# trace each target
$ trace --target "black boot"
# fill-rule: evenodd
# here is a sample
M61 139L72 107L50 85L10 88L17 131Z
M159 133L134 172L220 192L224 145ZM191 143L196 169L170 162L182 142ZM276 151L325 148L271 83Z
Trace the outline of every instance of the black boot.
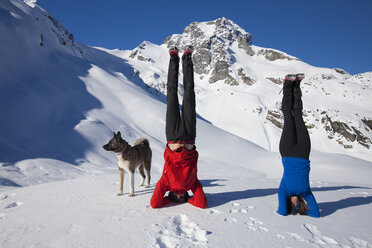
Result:
M169 54L172 58L172 55L177 55L178 56L179 49L178 51L178 49L175 45L173 48L172 46L169 50Z

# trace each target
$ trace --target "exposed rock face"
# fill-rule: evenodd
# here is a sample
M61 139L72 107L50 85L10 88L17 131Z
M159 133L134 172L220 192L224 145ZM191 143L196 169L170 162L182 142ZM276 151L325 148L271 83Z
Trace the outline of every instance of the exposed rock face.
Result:
M283 128L283 122L282 118L283 120L281 113L277 112L279 111L272 110L268 110L267 114L266 119L273 123L274 125L281 129Z
M368 73L359 74L352 76L353 81L359 82L362 85L367 87L365 88L370 88L372 86L371 82L372 84L372 72L366 72Z
M217 61L212 72L212 75L209 80L210 83L214 83L219 80L224 80L225 83L231 85L238 85L237 81L229 74L229 66L227 62L225 61Z
M243 72L243 68L239 68L238 70L238 74L241 78L244 83L250 86L254 84L255 82L255 80L249 77Z
M25 3L35 9L35 19L40 26L38 27L44 27L44 25L48 27L41 30L39 35L40 39L38 39L38 44L45 49L49 50L55 47L56 41L59 43L58 49L65 51L69 50L73 54L82 57L84 53L82 46L78 43L75 42L73 34L63 27L61 23L56 19L45 11L38 5L37 0L25 0ZM37 32L37 30L34 31Z
M57 36L61 36L58 38L60 39L60 43L65 46L68 44L75 46L74 38L73 36L68 30L64 29L60 22L50 15L48 15L48 17L54 25L56 27L51 29L53 33L57 35ZM41 40L43 41L42 37Z
M342 142L342 138L346 139L346 141L352 142L356 141L361 145L367 148L369 148L372 143L372 142L369 138L364 136L356 127L352 126L351 127L345 123L344 122L332 120L326 113L325 115L321 121L329 135L327 136L331 139L335 137L336 135L340 137L337 140L339 144L344 146L346 148L352 148L352 145L345 145L343 141Z
M356 143L368 149L371 147L372 143L371 139L361 132L361 127L357 127L349 125L342 121L338 120L334 120L329 116L327 111L322 111L321 113L322 117L320 121L327 133L327 137L330 139L335 139L337 143L346 149L352 149ZM272 109L267 111L266 119L277 127L281 129L283 128L283 116L281 112L277 110ZM303 113L305 124L310 133L312 129L317 129L316 123L312 121L310 122L306 120L308 116L315 116L312 111L303 111ZM372 120L362 119L362 121L365 125L368 132L372 131ZM368 131L367 126L369 129Z
M144 56L141 52L146 48L147 42L143 41L145 42L143 42L137 47L133 50L129 56L131 58L136 58L141 61L146 61L150 62L153 60L150 58L148 58Z
M271 61L280 60L285 60L283 59L290 60L299 60L299 59L285 54L271 49L261 49L258 53L258 55L262 55L267 59Z
M241 49L251 56L255 54L251 47L252 40L252 36L237 25L231 21L225 18L220 18L214 21L201 23L194 22L185 28L182 34L176 34L169 37L164 41L168 48L176 45L180 50L188 45L193 45L194 47L193 59L194 65L194 71L198 74L210 75L209 83L213 83L222 80L227 84L232 85L239 85L238 81L232 76L230 67L234 60L230 50L231 45L236 42Z
M285 80L281 78L277 78L267 77L265 78L271 81L276 84L281 85L282 85L284 81Z
M338 68L334 68L333 70L340 74L345 75L349 75L349 73L342 69Z
M195 65L197 65L199 66L195 66L194 69L195 73L200 74L208 74L208 69L211 62L211 56L207 48L199 48L193 55L193 61Z
M229 85L234 86L235 86L239 85L237 81L236 81L234 77L233 77L229 74L225 80L224 82Z
M227 62L225 61L218 61L215 64L213 72L212 70L212 75L210 79L209 80L210 83L214 83L219 80L223 80L227 78L229 71L229 66Z
M246 51L247 54L251 56L255 55L255 53L252 49L251 46L248 45L251 44L251 38L250 36L248 41L247 38L246 38L239 34L238 37L237 42L238 40L238 47Z
M333 76L329 74L323 74L321 75L323 80L329 80L333 78Z
M372 130L372 120L362 119L362 121L370 130L371 132Z

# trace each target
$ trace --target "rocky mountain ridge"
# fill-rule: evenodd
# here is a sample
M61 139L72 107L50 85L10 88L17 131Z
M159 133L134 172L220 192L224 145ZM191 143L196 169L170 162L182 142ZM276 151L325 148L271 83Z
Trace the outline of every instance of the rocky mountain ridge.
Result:
M200 75L201 78L208 77L211 84L221 80L230 85L239 85L240 82L232 75L230 66L235 62L234 57L230 48L232 45L236 45L245 52L248 56L261 56L270 61L283 60L299 60L299 59L279 51L272 49L255 49L252 45L252 35L248 33L232 21L223 17L214 21L210 21L202 23L195 22L191 24L184 29L182 34L175 34L167 37L163 44L168 48L175 46L181 48L183 48L190 44L194 46L195 51L193 55L194 69L196 73ZM144 57L140 52L147 43L143 43L131 52L130 57L145 61L151 61L151 58ZM238 75L242 82L248 85L252 85L255 81L255 79L244 73L242 68L238 68Z

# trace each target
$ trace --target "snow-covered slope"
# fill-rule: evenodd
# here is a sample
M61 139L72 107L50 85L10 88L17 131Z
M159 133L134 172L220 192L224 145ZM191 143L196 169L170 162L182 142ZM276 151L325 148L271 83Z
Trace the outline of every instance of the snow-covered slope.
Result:
M1 84L0 96L1 100L0 111L3 117L0 123L0 161L5 162L15 162L26 158L51 157L71 162L89 146L73 129L77 122L83 118L83 113L90 109L100 107L100 102L89 94L79 76L84 76L91 66L87 60L83 59L83 47L75 43L71 34L61 26L62 25L46 12L37 7L33 8L19 1L7 1L0 1L1 12L0 33L1 40L0 53L1 61L0 66ZM70 148L64 147L70 143Z
M0 123L0 247L247 247L372 247L371 228L372 163L358 158L348 150L342 155L314 151L311 155L312 166L311 185L320 207L322 219L296 216L282 217L276 214L277 202L276 194L282 171L280 156L277 152L265 150L257 140L262 136L257 120L241 119L240 109L260 101L269 104L271 99L258 88L253 93L241 85L231 86L220 80L210 84L209 78L213 74L197 75L198 111L201 117L197 121L197 147L200 154L198 172L209 202L209 209L202 210L186 204L154 210L148 206L156 181L161 177L165 139L165 102L164 91L168 58L167 47L145 42L136 55L129 51L98 49L74 42L67 30L33 1L28 1L31 7L17 0L1 0L0 5L0 58L0 74L5 79L0 81L0 113L2 117ZM101 146L110 139L113 131L119 130L130 143L143 136L149 138L153 152L151 189L136 187L136 197L117 197L118 180L115 154L104 151ZM237 122L245 120L251 138L229 129L228 117L231 112ZM347 82L369 89L367 74L348 78ZM279 102L279 87L273 84L266 89L276 94ZM280 135L280 129L268 129L268 135ZM129 184L126 177L123 192L128 193ZM214 31L204 24L203 29L208 34ZM236 106L228 111L223 105ZM250 36L238 29L246 39ZM264 65L266 55L260 55ZM249 89L258 86L258 80ZM272 151L278 145L272 144Z

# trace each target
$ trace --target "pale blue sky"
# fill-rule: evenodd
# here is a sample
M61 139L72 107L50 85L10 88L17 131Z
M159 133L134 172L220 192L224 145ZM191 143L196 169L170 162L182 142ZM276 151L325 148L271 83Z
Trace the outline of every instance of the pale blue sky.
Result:
M110 48L133 49L144 40L160 45L169 35L182 32L185 27L192 22L213 20L223 16L232 20L252 35L254 44L259 46L278 49L297 57L314 66L334 68L343 68L351 74L355 74L372 70L372 0L261 0L246 1L230 0L190 0L186 1L152 0L133 1L119 0L38 0L39 4L61 22L69 31L73 33L77 41L85 44Z

